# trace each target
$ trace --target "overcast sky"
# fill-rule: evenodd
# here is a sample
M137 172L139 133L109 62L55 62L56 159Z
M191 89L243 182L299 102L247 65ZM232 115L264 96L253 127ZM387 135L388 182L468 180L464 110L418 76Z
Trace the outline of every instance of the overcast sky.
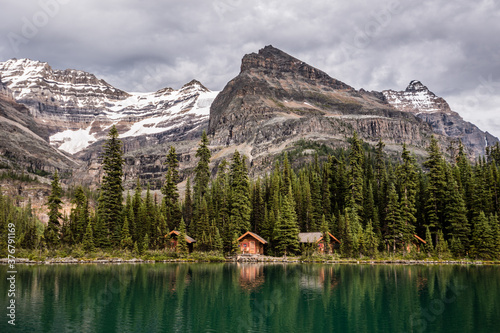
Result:
M34 1L2 0L0 7L0 62L12 58L28 58L47 62L55 69L73 68L92 72L118 88L128 91L154 91L167 86L177 89L195 77L211 90L221 90L227 82L238 74L242 56L270 44L320 69L354 87L380 91L385 89L404 90L411 80L418 79L436 94L445 98L454 110L483 129L500 137L500 6L497 0L364 1L226 0L139 1L125 0L38 0Z

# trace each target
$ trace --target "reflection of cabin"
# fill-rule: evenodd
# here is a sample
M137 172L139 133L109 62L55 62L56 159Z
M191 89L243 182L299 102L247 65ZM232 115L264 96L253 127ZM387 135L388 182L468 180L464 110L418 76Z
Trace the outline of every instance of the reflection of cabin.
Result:
M180 233L179 231L174 230L169 233L170 239L169 249L177 250L177 238ZM193 251L194 243L196 243L196 240L187 235L186 234L185 238L188 245L189 253L190 253Z
M265 278L264 273L263 264L255 263L238 263L237 266L240 270L240 275L239 280L240 286L244 289L249 290L253 290L261 286L265 282Z
M325 243L323 240L323 234L320 232L303 232L298 235L299 239L299 243L304 244L313 244L313 243L317 244L317 251L321 253L325 253ZM340 241L330 233L328 233L330 238L330 245L329 243L330 251L331 252L335 249L339 248Z
M239 245L241 253L248 254L264 254L264 245L268 243L263 238L256 234L248 231L238 238Z

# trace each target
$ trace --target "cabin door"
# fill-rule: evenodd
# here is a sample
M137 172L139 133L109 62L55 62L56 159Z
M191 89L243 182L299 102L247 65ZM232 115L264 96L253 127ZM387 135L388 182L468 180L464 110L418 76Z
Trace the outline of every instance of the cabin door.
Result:
M255 254L255 241L250 241L250 246L249 251L251 254Z

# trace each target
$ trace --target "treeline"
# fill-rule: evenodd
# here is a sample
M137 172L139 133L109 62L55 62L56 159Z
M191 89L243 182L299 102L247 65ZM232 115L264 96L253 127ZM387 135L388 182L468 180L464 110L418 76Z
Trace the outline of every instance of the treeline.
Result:
M16 242L9 244L15 248L13 249L20 248L30 249L39 248L41 240L39 235L43 232L43 224L32 214L31 201L24 207L17 207L13 198L3 194L0 186L0 257L7 257L8 253L8 248L9 232L11 237ZM15 256L14 252L10 253Z
M76 189L73 209L69 217L61 217L60 187L56 173L49 199L49 223L40 242L48 247L81 244L86 251L92 251L96 248L119 248L142 252L149 249L163 249L169 246L169 231L176 230L180 231L179 251L187 252L183 235L187 234L197 240L195 249L199 251L215 251L226 254L238 251L237 238L247 231L254 231L269 242L266 251L270 255L299 254L302 250L298 238L298 232L322 232L329 243L328 231L341 241L337 252L344 257L375 256L391 254L409 255L431 256L465 258L500 259L500 225L498 220L500 185L500 148L498 144L487 149L487 155L474 163L470 162L461 143L452 154L453 162L446 161L435 139L431 138L427 158L421 167L417 162L414 155L403 145L401 154L396 161L389 159L384 152L384 144L380 141L373 151L365 151L361 140L354 133L348 149L340 149L321 161L316 154L313 161L295 170L291 166L286 153L276 163L272 172L263 177L251 180L248 175L247 158L236 151L229 161L223 160L218 164L216 176L211 178L209 140L204 132L196 154L198 161L193 174L187 180L184 197L180 198L177 186L179 182L179 166L175 149L171 147L166 159L167 171L162 191L162 201L152 195L148 185L144 198L139 178L134 192L123 199L122 176L122 149L116 128L112 127L104 148L103 163L104 173L96 209L90 210L87 197L81 187Z

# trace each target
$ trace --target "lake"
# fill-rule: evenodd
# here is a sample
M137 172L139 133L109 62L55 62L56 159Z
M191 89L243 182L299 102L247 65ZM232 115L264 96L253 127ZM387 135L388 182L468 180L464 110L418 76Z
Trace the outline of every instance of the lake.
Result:
M3 311L0 332L260 332L500 332L500 266L419 265L281 264L178 263L173 264L155 264L24 265L17 264L16 285L16 327L9 325L7 315L9 281L4 277L0 282L0 299ZM7 266L1 265L2 276L7 276Z

